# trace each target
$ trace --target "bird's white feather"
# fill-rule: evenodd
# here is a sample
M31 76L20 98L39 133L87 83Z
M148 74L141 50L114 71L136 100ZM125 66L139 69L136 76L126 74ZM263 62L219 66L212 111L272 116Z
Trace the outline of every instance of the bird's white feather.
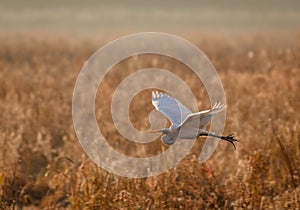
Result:
M196 127L201 129L206 127L211 121L212 117L216 114L220 112L224 109L226 108L226 106L220 103L216 103L211 109L202 111L201 112L193 113L187 116L187 118L182 122L180 126L191 127Z
M192 114L192 113L188 108L181 104L181 102L172 97L165 93L158 92L156 91L157 92L152 92L152 103L156 109L162 113L170 120L173 125L178 125L182 123L182 121L184 121L188 115Z

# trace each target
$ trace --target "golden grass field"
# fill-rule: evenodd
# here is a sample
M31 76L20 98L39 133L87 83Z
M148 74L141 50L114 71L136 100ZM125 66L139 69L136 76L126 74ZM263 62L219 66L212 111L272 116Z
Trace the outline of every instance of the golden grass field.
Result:
M109 39L93 40L74 38L17 34L0 36L0 202L0 209L186 209L300 209L300 115L298 110L300 106L300 35L252 34L230 37L194 36L190 40L206 53L216 68L222 80L227 99L227 116L224 134L234 133L240 141L235 152L230 144L221 141L212 157L203 165L197 161L204 139L197 141L189 155L174 168L158 176L139 179L130 179L109 174L88 159L77 140L72 123L72 95L77 75L86 60ZM111 145L129 155L143 156L158 153L166 147L159 141L143 146L128 142L118 134L111 120L110 109L111 96L119 82L131 72L143 68L155 67L170 70L186 81L199 101L199 110L209 108L209 99L201 83L185 66L171 59L157 56L146 55L131 58L116 65L99 89L96 102L96 113L101 130ZM155 108L151 105L150 97L151 91L147 90L137 95L131 104L130 115L133 125L142 130L149 128L148 113Z

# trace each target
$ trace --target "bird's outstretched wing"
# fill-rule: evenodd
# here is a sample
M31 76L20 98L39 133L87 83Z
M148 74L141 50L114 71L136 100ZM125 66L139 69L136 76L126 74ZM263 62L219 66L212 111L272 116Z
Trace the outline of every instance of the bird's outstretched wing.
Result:
M185 120L188 115L192 114L192 113L188 108L181 104L181 102L170 96L168 94L155 91L155 93L153 90L152 95L152 103L156 109L162 113L170 120L172 124L177 125L181 124L182 121Z
M219 112L220 112L227 107L225 105L220 103L216 103L211 109L202 111L201 112L193 113L187 116L187 118L182 122L180 126L188 126L193 127L204 128L210 123L213 116Z

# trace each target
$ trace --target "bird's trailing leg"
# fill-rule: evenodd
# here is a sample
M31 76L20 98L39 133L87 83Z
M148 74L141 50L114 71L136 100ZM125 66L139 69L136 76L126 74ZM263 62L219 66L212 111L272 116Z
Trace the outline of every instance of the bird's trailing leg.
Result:
M210 136L218 138L229 142L233 145L234 149L236 149L234 142L239 142L239 140L235 139L233 134L231 134L227 136L220 136L213 133L203 133L201 132L198 136L198 137L203 136Z

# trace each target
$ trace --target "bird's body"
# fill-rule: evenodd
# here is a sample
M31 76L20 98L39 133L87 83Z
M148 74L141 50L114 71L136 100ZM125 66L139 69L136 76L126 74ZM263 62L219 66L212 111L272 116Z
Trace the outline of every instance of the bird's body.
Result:
M175 143L176 140L183 139L195 139L201 136L211 136L219 138L227 141L234 145L233 142L238 140L234 139L232 134L228 136L219 136L213 133L209 133L206 129L206 126L210 123L213 116L218 113L225 109L224 105L220 103L216 103L211 109L199 112L193 113L179 101L172 97L167 94L160 93L156 91L157 92L152 92L152 103L156 109L162 113L171 121L172 125L168 128L164 128L160 130L153 132L160 132L163 134L162 139L164 143L169 145Z

